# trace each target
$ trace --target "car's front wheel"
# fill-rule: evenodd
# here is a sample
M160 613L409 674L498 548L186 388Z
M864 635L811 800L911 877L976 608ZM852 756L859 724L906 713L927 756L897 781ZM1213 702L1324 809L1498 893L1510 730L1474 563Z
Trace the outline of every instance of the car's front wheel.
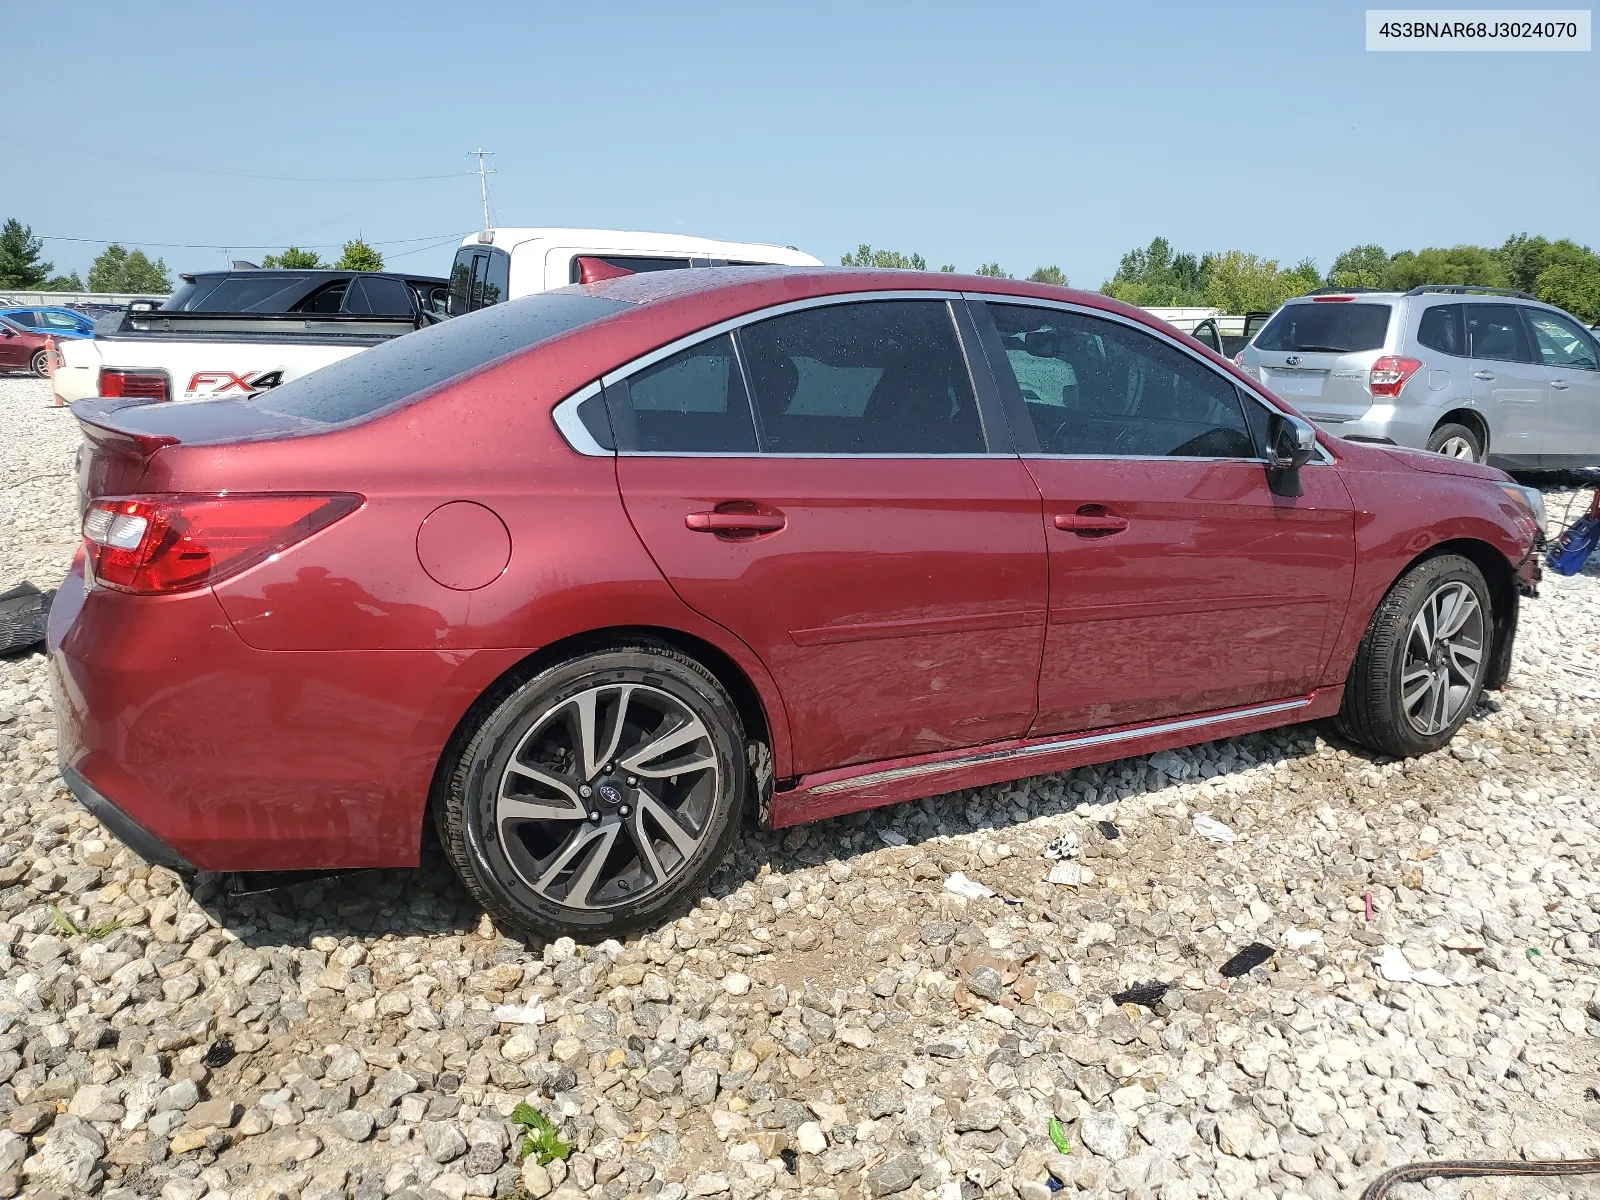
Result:
M1379 752L1401 758L1432 752L1447 744L1474 709L1481 694L1492 647L1493 629L1491 602L1483 574L1473 562L1459 555L1440 555L1416 565L1393 585L1371 618L1348 678L1338 724L1344 735Z
M744 732L736 708L715 678L695 661L665 646L634 645L581 657L541 671L493 706L464 748L435 808L442 842L464 884L496 919L546 937L604 938L662 921L696 899L731 843L748 783Z

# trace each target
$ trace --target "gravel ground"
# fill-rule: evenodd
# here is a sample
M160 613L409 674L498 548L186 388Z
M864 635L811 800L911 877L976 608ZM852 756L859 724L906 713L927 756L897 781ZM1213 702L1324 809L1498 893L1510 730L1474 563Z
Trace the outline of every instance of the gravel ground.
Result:
M1045 1197L1051 1194L1236 1200L1351 1195L1385 1166L1423 1157L1576 1157L1599 1145L1600 789L1600 573L1550 581L1526 615L1510 689L1486 702L1448 752L1410 763L1376 762L1302 726L751 837L694 913L637 941L523 946L482 919L441 863L239 899L143 865L74 805L59 783L42 657L0 662L0 1192L199 1200L501 1196ZM72 422L38 381L0 377L0 486L11 535L0 545L0 581L59 579L73 548ZM541 1166L509 1118L520 1102L550 1116L574 1151ZM1538 1182L1438 1184L1440 1199L1542 1192ZM1218 968L1252 942L1278 950L1269 962L1230 979ZM1044 846L1066 832L1082 847L1051 882ZM1171 985L1151 1006L1119 1005L1111 996L1149 980ZM958 870L998 894L969 900L942 886ZM1231 845L1195 832L1201 814L1233 830ZM1048 1131L1053 1116L1072 1151L1058 1154Z

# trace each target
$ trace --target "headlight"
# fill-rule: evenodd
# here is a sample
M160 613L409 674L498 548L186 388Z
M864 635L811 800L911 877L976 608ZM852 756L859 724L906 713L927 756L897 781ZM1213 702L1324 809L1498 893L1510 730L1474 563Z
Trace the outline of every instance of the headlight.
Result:
M1500 483L1498 487L1534 520L1541 535L1545 533L1547 528L1547 518L1542 493L1536 488L1514 483Z

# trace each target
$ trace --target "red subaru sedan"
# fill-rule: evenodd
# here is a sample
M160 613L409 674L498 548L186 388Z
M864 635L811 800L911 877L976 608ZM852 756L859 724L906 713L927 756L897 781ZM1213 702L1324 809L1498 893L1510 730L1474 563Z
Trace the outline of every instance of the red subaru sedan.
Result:
M78 800L151 862L219 872L414 865L430 818L467 887L499 919L545 935L601 936L658 921L697 895L747 816L771 827L1292 722L1335 717L1347 735L1389 756L1440 748L1508 672L1520 600L1535 584L1539 495L1473 463L1328 439L1230 364L1146 314L1105 297L1012 281L892 272L734 267L631 276L506 302L370 350L255 398L186 404L80 403L84 551L50 613L63 771Z

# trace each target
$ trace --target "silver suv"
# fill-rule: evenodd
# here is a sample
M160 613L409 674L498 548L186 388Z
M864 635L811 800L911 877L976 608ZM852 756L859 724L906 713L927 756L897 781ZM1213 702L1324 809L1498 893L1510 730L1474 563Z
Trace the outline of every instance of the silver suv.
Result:
M1600 465L1600 344L1593 333L1568 314L1525 293L1457 285L1429 285L1403 293L1332 289L1289 300L1234 361L1334 436L1422 449L1517 469L1548 469Z

